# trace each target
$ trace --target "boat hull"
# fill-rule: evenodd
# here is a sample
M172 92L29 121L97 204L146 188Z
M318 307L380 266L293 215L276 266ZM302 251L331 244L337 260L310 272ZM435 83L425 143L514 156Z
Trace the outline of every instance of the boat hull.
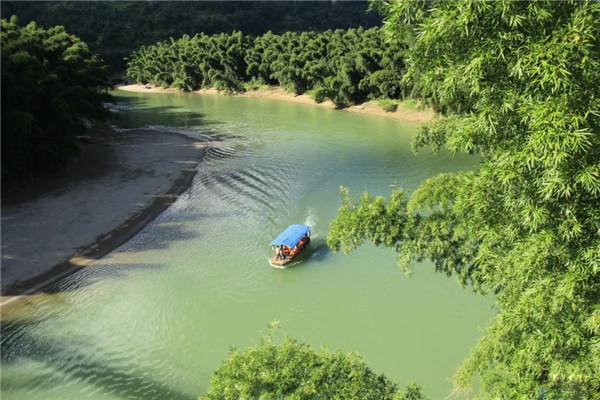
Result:
M293 259L287 259L281 260L283 259L277 259L274 257L272 257L270 261L271 265L277 267L281 267L286 265L290 263Z
M279 266L284 266L290 263L296 259L300 254L303 251L299 251L294 257L289 257L285 259L277 259L275 258L277 257L273 256L270 261L272 265Z

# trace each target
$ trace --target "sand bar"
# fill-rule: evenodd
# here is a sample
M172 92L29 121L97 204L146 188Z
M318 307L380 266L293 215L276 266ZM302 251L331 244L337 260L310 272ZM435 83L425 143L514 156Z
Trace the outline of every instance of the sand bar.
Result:
M41 179L25 188L3 188L3 203L1 211L2 254L1 277L2 296L0 302L2 307L26 294L38 292L57 280L92 263L127 241L160 213L189 187L205 149L205 144L176 133L139 129L120 132L104 127L81 145L82 153L76 162L65 171L51 178Z

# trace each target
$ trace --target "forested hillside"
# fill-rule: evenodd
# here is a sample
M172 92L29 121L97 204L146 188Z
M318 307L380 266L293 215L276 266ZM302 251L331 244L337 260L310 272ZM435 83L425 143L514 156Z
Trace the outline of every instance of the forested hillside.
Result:
M2 1L2 18L17 15L24 24L33 21L44 27L63 25L69 31L88 43L92 51L99 53L117 72L125 68L123 58L142 45L149 44L172 37L179 37L186 33L191 35L201 32L209 34L239 30L252 35L262 34L270 30L277 33L292 31L321 30L362 26L366 28L380 25L381 18L377 12L367 12L368 5L366 1L339 2L291 1L266 2L254 1L202 2L179 1L175 2L140 1L88 2L30 2Z
M77 135L86 132L86 120L103 118L106 114L103 105L108 87L107 68L100 58L90 52L86 44L75 36L68 34L62 26L46 29L41 28L32 22L23 27L19 25L15 17L2 21L1 41L2 49L1 93L2 97L2 181L22 180L42 172L52 172L66 165L70 158L78 153Z
M236 32L229 34L184 36L176 40L172 39L143 47L132 54L128 63L127 76L136 82L189 90L212 88L229 92L235 92L262 85L278 85L297 94L310 92L318 102L331 98L339 107L361 103L370 98L402 98L403 51L405 47L398 41L386 40L380 28L358 29L328 30L324 32L288 32L278 35L271 32L255 37Z

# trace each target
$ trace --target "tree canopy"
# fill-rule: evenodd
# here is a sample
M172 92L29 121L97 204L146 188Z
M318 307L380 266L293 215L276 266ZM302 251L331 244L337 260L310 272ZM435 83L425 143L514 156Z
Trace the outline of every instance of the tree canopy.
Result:
M330 352L324 349L314 351L308 344L300 342L292 338L286 338L280 345L270 340L263 341L260 345L241 351L232 351L222 365L214 373L208 393L199 399L206 400L269 399L326 399L425 400L422 389L414 384L409 385L405 391L398 391L397 386L384 376L375 374L366 364L362 357L356 353Z
M212 87L229 92L243 91L247 87L266 85L278 85L297 94L310 92L318 102L329 98L339 106L361 103L368 99L381 98L401 98L403 94L400 82L403 75L403 47L399 41L392 39L385 39L380 28L328 30L324 32L289 32L279 35L269 32L257 37L245 35L240 32L214 35L198 34L192 37L185 35L177 40L171 39L141 48L133 53L128 62L127 76L137 82L189 90Z
M475 376L482 378L481 398L511 399L593 399L600 393L600 156L599 110L600 64L599 53L600 3L591 1L533 2L457 0L453 1L381 1L376 4L384 12L386 34L407 43L405 85L417 96L445 111L445 116L417 131L414 146L446 147L455 152L475 152L481 155L479 167L473 171L441 174L425 181L413 194L395 190L388 200L366 194L354 201L344 190L342 205L328 235L330 247L348 252L367 241L394 248L404 268L416 261L430 259L438 271L454 276L478 292L495 294L498 314L454 379L458 388L467 389Z
M85 132L87 120L103 118L106 114L102 104L109 86L106 74L106 67L100 58L90 52L86 44L76 37L67 33L61 25L47 30L39 27L33 22L23 27L18 25L18 20L14 17L9 20L1 20L2 69L1 73L2 117L2 180L20 180L42 172L51 172L65 166L71 157L79 153L76 135Z
M380 25L382 17L376 12L367 12L368 4L365 0L348 2L326 1L279 1L275 2L255 1L221 1L217 2L181 1L174 2L162 1L116 1L112 2L86 1L82 2L64 1L2 1L2 18L18 15L22 22L36 21L41 26L63 25L69 31L88 43L91 49L99 54L117 71L125 70L123 58L139 47L174 37L202 32L206 34L228 33L239 30L252 35L260 35L270 30L277 33L312 30L317 31L340 28L344 29L361 26L367 28Z

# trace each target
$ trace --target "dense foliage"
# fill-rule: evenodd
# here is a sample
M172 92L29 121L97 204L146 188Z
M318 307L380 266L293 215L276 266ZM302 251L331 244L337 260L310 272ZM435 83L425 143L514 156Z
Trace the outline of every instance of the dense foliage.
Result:
M64 166L70 158L78 153L77 135L86 130L86 120L102 118L105 114L102 104L108 84L105 66L97 56L90 53L86 44L76 37L69 34L60 26L45 30L32 23L21 28L14 17L9 20L2 20L1 43L2 149L2 180L20 180L41 172L50 172Z
M310 91L318 102L329 98L340 106L361 103L368 99L384 97L397 98L402 96L401 80L403 71L402 48L399 42L386 40L379 28L358 29L297 33L289 32L279 35L269 32L256 38L238 33L213 35L198 34L193 37L185 35L177 40L172 39L144 47L133 53L128 65L127 76L134 81L189 90L211 87L231 92L242 91L247 86L266 84L279 85L298 94Z
M436 270L458 277L461 282L480 292L494 293L497 300L497 316L454 380L459 388L468 388L474 376L482 378L481 398L508 399L597 399L600 391L600 65L598 41L600 37L600 2L429 1L406 1L383 1L378 4L386 16L386 31L410 44L405 81L421 97L447 110L447 116L418 131L414 147L444 145L452 151L477 152L483 159L475 171L442 174L426 181L411 195L396 190L388 201L366 194L356 202L344 193L342 207L332 224L328 240L332 248L350 251L367 240L397 249L402 266L425 259L433 260Z
M243 351L232 351L225 362L213 375L209 392L199 398L204 400L271 399L322 399L425 400L422 390L414 384L408 385L406 392L398 392L395 384L382 375L375 375L358 354L337 352L331 353L324 349L315 351L308 345L287 337L281 344L276 344L269 340Z
M229 1L209 2L187 1L116 1L110 2L86 1L82 2L64 1L38 2L2 1L2 18L16 14L25 23L33 21L44 27L62 25L69 31L88 43L92 51L96 52L119 72L125 68L123 58L141 46L174 37L201 32L211 34L240 30L248 34L259 35L270 30L277 33L312 30L319 31L329 29L357 27L361 26L366 28L380 25L381 17L375 12L367 13L367 1L340 2L290 1L265 2L261 1Z

